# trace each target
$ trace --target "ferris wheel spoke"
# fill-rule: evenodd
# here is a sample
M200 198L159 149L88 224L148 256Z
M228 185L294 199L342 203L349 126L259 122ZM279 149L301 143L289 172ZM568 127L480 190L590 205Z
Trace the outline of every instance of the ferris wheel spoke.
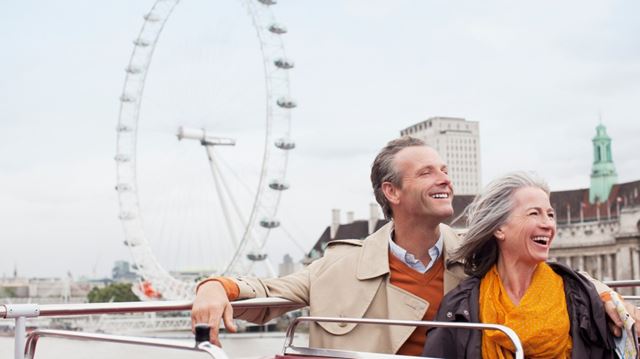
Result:
M205 145L210 164L215 186L218 196L219 202L222 208L222 212L226 222L228 232L233 243L236 248L239 244L238 236L235 232L234 227L226 201L224 194L224 192L221 187L218 170L217 172L216 168L215 163L213 159L212 148Z

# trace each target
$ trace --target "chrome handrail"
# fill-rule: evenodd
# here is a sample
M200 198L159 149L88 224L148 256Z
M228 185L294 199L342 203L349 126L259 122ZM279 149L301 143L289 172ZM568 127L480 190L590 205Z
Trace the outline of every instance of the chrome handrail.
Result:
M20 308L28 306L37 308L38 315L27 315L27 317L52 316L88 315L101 314L148 312L183 311L191 310L192 305L192 301L154 301L152 302L136 302L102 303L66 304L48 304L44 305L30 304L0 304L0 319L16 317L10 315L13 308ZM286 308L297 309L305 306L305 304L297 303L281 298L256 298L231 302L232 307L236 310L254 309L258 309L267 307L272 308Z
M608 286L612 288L625 287L636 287L640 286L640 280L617 280L615 281L604 281L603 283Z
M377 357L382 358L390 356L382 354L367 353L316 348L292 346L296 327L302 322L326 322L343 323L376 324L410 326L456 328L483 330L488 329L502 331L513 343L515 348L514 359L524 359L524 353L521 341L515 332L511 328L501 325L496 324L474 323L445 322L423 321L394 320L388 319L352 318L319 317L298 317L293 320L289 326L286 333L285 344L283 348L283 355L290 354L325 356L329 357L338 355L342 358L370 358ZM394 354L393 358L400 357Z
M43 337L51 337L78 340L107 342L123 344L132 344L183 350L203 352L209 354L212 358L219 359L228 359L228 357L221 348L206 342L201 343L196 346L164 339L146 338L139 338L123 336L102 334L76 332L60 330L35 330L28 335L25 350L25 359L33 359L35 355L38 340Z
M50 304L46 305L30 304L0 304L0 319L15 318L15 344L14 359L24 359L26 346L25 339L26 318L31 318L45 316L62 316L83 315L125 313L148 312L182 311L191 310L192 306L192 301L156 301L152 302L132 302L110 303L68 304ZM272 308L284 308L291 310L302 308L305 304L297 303L281 298L256 298L231 302L232 307L236 313L242 310Z

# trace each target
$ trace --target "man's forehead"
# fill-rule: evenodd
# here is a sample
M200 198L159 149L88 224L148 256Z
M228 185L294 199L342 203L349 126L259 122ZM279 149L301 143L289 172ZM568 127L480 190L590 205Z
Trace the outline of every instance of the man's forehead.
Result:
M404 148L397 153L395 157L395 161L396 165L404 167L407 166L436 166L438 167L446 165L436 150L428 146L413 146Z

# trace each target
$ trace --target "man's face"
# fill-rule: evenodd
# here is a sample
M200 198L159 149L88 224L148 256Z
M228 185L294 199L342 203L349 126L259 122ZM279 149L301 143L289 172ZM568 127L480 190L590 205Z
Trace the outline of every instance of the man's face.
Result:
M453 188L448 175L448 170L446 165L435 150L426 146L411 146L403 149L397 153L394 159L394 164L401 177L401 188L396 188L397 200L393 207L394 217L401 216L413 216L420 220L440 222L453 214L452 200L453 196Z

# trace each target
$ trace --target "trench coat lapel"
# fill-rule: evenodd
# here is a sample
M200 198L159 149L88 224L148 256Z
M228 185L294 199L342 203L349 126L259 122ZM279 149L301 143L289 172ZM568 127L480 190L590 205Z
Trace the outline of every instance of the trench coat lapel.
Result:
M381 276L389 273L389 246L388 242L394 225L391 221L385 225L364 240L362 250L358 260L356 276L358 280L366 280Z
M380 280L385 282L388 316L389 319L405 320L422 320L429 304L422 299L400 288L390 284L390 279L388 275L390 271L389 264L389 241L394 223L390 222L365 240L362 252L358 262L357 279L361 281L380 277ZM412 327L399 326L390 331L391 341L393 348L392 352L396 352L416 328Z

